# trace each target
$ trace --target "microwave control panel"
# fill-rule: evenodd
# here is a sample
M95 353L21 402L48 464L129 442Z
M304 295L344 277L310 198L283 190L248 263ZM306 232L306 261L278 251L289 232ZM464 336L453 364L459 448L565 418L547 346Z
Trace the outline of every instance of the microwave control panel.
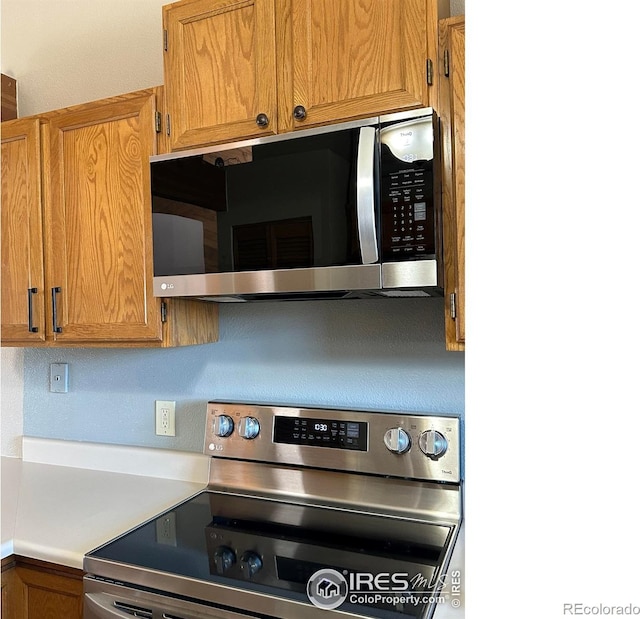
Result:
M382 242L383 250L383 260L399 260L429 258L435 254L435 229L431 162L421 161L411 165L403 165L391 170L382 166L381 191Z
M436 228L434 186L434 123L431 115L403 122L390 124L380 129L380 186L382 253L382 261L396 261L434 258L436 251Z

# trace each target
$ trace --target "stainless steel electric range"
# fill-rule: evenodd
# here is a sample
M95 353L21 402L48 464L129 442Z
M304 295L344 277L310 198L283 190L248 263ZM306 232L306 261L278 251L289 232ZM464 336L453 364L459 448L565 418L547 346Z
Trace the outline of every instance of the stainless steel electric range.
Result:
M211 456L209 485L203 491L84 556L85 583L84 619L144 617L148 619L297 619L362 618L399 619L432 617L439 603L440 591L462 519L460 423L458 417L300 408L210 402L207 409L205 453Z

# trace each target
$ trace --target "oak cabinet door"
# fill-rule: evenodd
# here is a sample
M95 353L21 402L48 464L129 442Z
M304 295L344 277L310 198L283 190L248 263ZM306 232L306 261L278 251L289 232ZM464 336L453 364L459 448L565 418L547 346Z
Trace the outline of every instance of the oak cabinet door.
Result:
M277 129L276 106L275 17L274 0L188 0L163 7L163 20L165 31L164 65L169 124L170 150L276 133Z
M281 0L284 9L279 12L285 24L290 19L288 36L290 48L282 57L284 63L279 72L280 102L280 126L286 122L291 129L430 105L427 66L431 50L437 43L437 3L425 0L315 0L311 1ZM294 119L294 108L304 108L305 118ZM281 31L287 32L288 28L282 25Z
M1 169L1 257L2 263L1 280L1 333L3 342L17 342L44 341L45 335L44 301L45 297L43 263L41 198L40 123L38 119L30 118L4 122L2 126Z
M44 129L46 184L45 214L47 270L46 274L51 293L47 298L51 316L50 335L56 342L151 340L160 340L162 334L158 299L153 298L152 285L153 270L152 261L151 207L149 157L155 153L155 92L150 89L48 114Z
M440 29L441 56L439 64L441 75L441 113L443 152L443 189L442 193L445 276L445 337L447 350L464 350L465 340L465 28L464 15L441 20Z
M2 580L2 617L8 619L83 619L83 572L77 569L22 557L9 557L3 559Z

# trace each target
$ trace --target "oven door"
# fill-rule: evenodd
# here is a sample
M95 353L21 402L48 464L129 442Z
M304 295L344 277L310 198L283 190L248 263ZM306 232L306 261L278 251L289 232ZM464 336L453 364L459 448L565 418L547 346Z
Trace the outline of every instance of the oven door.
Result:
M244 619L248 618L255 619L256 615L248 615L224 609L210 607L206 605L128 587L90 577L84 577L84 598L83 619L130 619L134 617L142 619Z

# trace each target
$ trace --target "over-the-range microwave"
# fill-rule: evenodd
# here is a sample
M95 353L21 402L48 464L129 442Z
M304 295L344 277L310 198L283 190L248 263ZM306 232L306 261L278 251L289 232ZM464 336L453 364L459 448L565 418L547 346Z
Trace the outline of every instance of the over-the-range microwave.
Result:
M152 157L154 296L193 297L220 302L234 301L417 296L442 295L441 224L439 191L437 118L430 107L413 111Z

